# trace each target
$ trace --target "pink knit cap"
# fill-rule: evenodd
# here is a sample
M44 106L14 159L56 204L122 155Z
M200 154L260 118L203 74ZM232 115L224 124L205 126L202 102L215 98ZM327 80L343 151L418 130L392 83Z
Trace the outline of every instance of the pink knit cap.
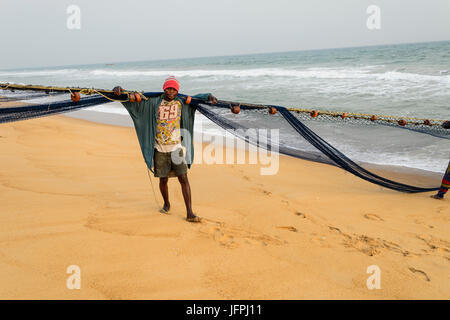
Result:
M165 81L163 86L163 90L166 90L168 88L173 88L179 91L179 83L175 77L173 76L169 76Z

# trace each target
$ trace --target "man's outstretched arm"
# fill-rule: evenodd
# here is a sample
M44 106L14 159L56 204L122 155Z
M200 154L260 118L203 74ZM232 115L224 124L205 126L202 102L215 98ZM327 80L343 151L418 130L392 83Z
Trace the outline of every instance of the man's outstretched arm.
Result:
M141 100L141 102L133 101L127 101L121 102L127 110L132 117L135 118L139 117L142 113L144 107L142 102L146 101L145 100ZM116 99L124 100L124 99L128 100L129 96L125 94L123 94L123 89L119 86L115 86L112 91L115 92L109 96L114 99Z

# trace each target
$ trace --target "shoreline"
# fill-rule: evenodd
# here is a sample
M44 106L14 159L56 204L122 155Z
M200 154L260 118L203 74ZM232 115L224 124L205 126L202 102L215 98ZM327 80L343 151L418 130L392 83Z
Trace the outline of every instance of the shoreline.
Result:
M378 174L384 171L389 174L386 178L396 181L395 179L400 179L398 182L406 184L417 183L417 187L430 187L434 185L440 185L443 172L439 171L434 171L412 167L404 166L396 164L381 164L369 162L362 160L356 160L355 162L368 170ZM62 113L62 115L67 117L116 126L127 127L134 127L131 119L128 114L106 112L91 110L89 108L72 111L67 113ZM284 153L279 153L284 155L291 156L295 158L337 166L334 162L318 151L314 152L302 150L294 148L287 148ZM194 128L197 136L198 132L195 128L198 127L198 118L203 117L202 121L204 124L206 119L208 129L225 131L220 127L205 117L198 111ZM10 106L11 104L15 107L28 104L25 100L20 105L15 101L10 101L2 102L0 99L0 108ZM208 132L204 135L211 136L223 136L223 134L211 133ZM122 109L125 110L120 103L113 103ZM414 175L420 178L415 180Z
M433 185L439 186L442 178L442 173L409 167L383 164L383 165L359 161L358 164L378 175L382 176L401 183L414 185L420 187L429 187ZM121 127L129 127L134 128L134 125L129 115L92 111L82 109L66 113L62 113L61 116L71 118L82 120L95 123ZM331 165L339 168L335 163L319 152L312 154L306 151L297 152L302 155L301 157L278 153L281 155L303 160ZM0 108L4 107L8 107L12 104L14 107L26 105L26 101L18 105L16 101L8 101L4 102L0 101ZM199 115L209 122L209 126L222 131L223 129L209 120L198 112L197 115ZM211 134L203 133L205 135L211 136ZM248 150L247 142L246 145L246 150ZM194 132L196 126L194 124Z
M439 186L442 178L442 173L409 167L383 164L383 165L360 161L357 163L369 170L371 170L375 173L381 175L386 174L386 177L392 180L401 179L397 182L401 182L406 184L415 183L420 187L429 187L433 185ZM68 113L62 115L65 116L92 122L124 127L130 127L134 128L131 118L127 115L99 112L84 110L78 110ZM301 152L305 156L301 158L280 153L281 155L314 162L327 164L338 167L336 164L320 153L320 158L307 152ZM212 122L210 126L222 130L224 130ZM324 159L322 160L315 160L317 159Z

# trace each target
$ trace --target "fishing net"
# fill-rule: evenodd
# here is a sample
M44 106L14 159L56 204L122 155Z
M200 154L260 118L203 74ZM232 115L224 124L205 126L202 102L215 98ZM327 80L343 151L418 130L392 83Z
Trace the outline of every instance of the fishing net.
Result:
M418 149L430 158L429 150L450 150L450 130L443 127L444 120L411 118L347 113L340 113L325 111L287 108L279 106L265 106L222 101L213 106L203 101L192 99L191 104L196 106L198 111L218 126L251 144L294 157L336 165L347 171L369 182L394 190L411 193L435 191L440 183L439 176L411 180L408 175L395 172L390 179L385 177L386 171L381 175L377 173L377 168L370 165L370 156L381 152L387 155L394 154L398 155L398 150ZM0 93L0 124L67 112L104 104L114 101L127 101L132 93L124 91L119 97L113 95L112 91L96 89L42 87L0 84L0 89L8 89ZM275 140L269 135L263 142L256 132L248 129L278 129L278 135ZM162 94L159 92L139 93L143 99ZM74 98L76 91L88 95L82 97ZM358 154L364 154L364 159L358 159ZM182 98L188 97L180 94Z

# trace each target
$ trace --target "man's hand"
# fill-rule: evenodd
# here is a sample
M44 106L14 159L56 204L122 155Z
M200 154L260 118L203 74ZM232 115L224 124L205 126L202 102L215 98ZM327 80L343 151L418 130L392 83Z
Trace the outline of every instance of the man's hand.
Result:
M113 91L115 95L120 96L123 90L120 86L117 86L113 88Z
M217 98L211 94L210 94L208 98L208 102L209 102L214 105L215 104L218 102Z

